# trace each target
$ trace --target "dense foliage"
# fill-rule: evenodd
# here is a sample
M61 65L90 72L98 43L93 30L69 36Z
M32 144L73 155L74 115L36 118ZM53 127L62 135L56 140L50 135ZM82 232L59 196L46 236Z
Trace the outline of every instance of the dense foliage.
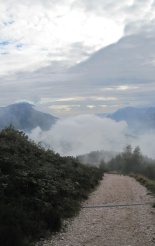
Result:
M118 171L124 174L132 174L130 173L140 174L145 176L150 179L155 180L155 161L152 160L147 158L142 155L139 147L136 147L136 148L132 150L132 148L129 144L122 153L117 155L117 156L110 161L107 165L108 170Z
M16 131L10 127L0 132L0 245L7 246L20 246L29 245L33 240L37 240L48 231L52 232L60 229L64 218L68 218L78 212L81 200L87 198L89 192L97 185L103 174L101 169L80 164L77 160L72 157L62 157L50 150L46 150L40 146L29 140L27 136L22 132Z
M125 148L124 152L118 155L114 158L108 163L106 165L106 169L109 171L116 171L124 174L128 174L133 176L135 178L141 183L154 193L155 193L155 160L152 160L147 158L142 155L139 147L136 147L133 151L131 146L129 145Z

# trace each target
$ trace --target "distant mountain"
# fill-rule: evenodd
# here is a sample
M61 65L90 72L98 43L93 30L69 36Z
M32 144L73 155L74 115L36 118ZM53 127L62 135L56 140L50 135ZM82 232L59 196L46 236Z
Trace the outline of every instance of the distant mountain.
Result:
M106 116L116 121L122 121L122 120L126 121L129 127L130 128L137 131L142 131L150 129L155 129L155 107L143 108L125 107L127 108L122 108L111 114L109 114ZM102 116L105 117L105 115Z
M18 103L14 104L4 107L0 107L0 129L4 128L10 125L10 124L14 126L17 130L18 129L26 131L29 131L37 127L39 127L43 130L47 130L56 122L57 118L49 114L45 113L35 110L33 105L28 103L22 102L24 103Z

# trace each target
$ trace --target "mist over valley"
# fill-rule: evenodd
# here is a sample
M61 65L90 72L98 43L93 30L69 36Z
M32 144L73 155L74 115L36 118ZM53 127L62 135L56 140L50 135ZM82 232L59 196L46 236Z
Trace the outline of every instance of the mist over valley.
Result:
M28 133L30 138L37 142L41 143L47 148L53 149L56 152L64 156L77 156L86 154L95 151L103 151L103 159L105 160L109 159L110 154L121 152L129 143L134 147L139 146L144 154L151 158L155 158L154 147L153 143L155 139L155 108L136 108L132 107L120 109L113 113L95 115L91 114L68 117L57 118L52 115L35 110L35 106L25 102L10 105L6 107L0 108L0 125L1 129L10 125L14 126L16 129L23 130Z

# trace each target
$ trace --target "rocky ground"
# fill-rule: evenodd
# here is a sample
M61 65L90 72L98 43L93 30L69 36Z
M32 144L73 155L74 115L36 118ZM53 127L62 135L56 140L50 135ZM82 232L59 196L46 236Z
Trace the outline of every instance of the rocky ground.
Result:
M151 204L146 204L146 205L126 207L102 208L82 208L78 216L69 222L67 228L63 232L51 237L48 241L40 242L36 246L155 246L155 209L152 208ZM106 174L98 189L92 193L87 201L82 205L86 206L90 205L113 204L117 204L152 203L154 199L145 188L132 178L126 176L110 174Z

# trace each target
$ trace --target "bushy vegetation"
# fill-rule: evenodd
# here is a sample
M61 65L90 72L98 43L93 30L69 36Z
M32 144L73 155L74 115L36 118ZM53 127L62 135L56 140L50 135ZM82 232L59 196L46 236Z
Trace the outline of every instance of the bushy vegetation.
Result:
M155 160L152 160L147 158L142 155L139 146L134 149L129 145L125 148L124 152L118 155L114 158L108 163L106 165L106 169L109 171L113 171L120 172L120 173L132 175L134 177L141 183L154 193L155 193Z
M59 230L61 227L63 219L73 216L79 211L81 200L86 199L90 191L97 185L103 174L102 168L101 169L80 164L77 160L72 157L62 157L50 150L46 150L40 146L29 140L27 136L22 132L14 130L10 127L1 131L0 134L0 245L5 246L23 246L30 245L33 240L37 240L41 237L44 236L47 231L53 232Z
M155 180L149 179L143 175L138 175L140 174L137 175L133 174L130 176L132 176L143 185L147 187L149 189L147 190L153 191L151 192L155 194Z
M108 170L111 170L120 172L124 174L127 174L132 173L144 175L148 178L151 179L155 179L155 161L154 161L143 156L139 147L136 147L134 150L129 144L122 153L117 155L117 156L110 161L107 165Z

